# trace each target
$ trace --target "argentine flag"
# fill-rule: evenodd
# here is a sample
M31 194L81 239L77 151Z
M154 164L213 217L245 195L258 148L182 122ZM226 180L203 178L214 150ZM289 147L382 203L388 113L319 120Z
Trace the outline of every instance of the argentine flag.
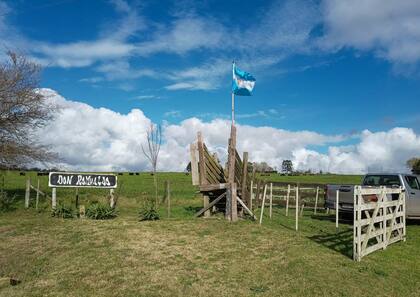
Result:
M236 95L243 96L250 96L252 95L252 91L254 87L256 79L250 74L244 71L243 71L236 67L235 63L233 63L233 72L232 89L232 93Z

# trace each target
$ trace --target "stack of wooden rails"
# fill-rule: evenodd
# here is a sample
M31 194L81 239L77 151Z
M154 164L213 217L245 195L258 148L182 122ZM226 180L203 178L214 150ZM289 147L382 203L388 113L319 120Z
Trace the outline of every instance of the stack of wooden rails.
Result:
M221 211L225 213L225 218L231 221L235 221L246 212L255 218L252 212L249 208L251 198L250 191L251 188L248 170L248 153L244 151L242 160L236 149L236 127L232 126L230 140L229 138L228 159L226 169L221 165L216 156L212 155L209 151L203 140L201 132L198 132L197 141L191 144L190 148L191 156L191 165L192 181L193 185L197 185L203 196L204 206L195 216L203 215L207 217L211 216L212 212Z

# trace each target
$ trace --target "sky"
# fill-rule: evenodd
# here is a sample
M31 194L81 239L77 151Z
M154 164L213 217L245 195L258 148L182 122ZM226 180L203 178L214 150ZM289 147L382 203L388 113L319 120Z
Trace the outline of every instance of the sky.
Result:
M162 124L164 140L158 170L182 171L189 160L188 148L200 129L208 146L224 161L230 122L232 61L257 79L252 97L236 97L236 119L238 127L238 151L249 151L251 161L265 161L280 170L283 159L292 159L296 169L342 173L363 173L375 171L407 171L405 160L420 155L420 6L419 0L316 0L253 1L244 6L244 1L148 1L0 0L0 62L5 60L4 52L9 49L22 53L43 66L41 89L50 99L64 107L56 119L39 133L41 142L50 146L61 155L61 168L72 170L146 170L150 167L140 148L150 123Z

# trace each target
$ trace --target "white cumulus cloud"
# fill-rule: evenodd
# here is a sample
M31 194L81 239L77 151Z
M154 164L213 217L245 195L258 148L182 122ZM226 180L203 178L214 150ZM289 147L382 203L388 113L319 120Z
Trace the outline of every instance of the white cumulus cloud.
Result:
M237 124L237 147L239 152L247 151L251 161L260 162L264 161L280 169L283 159L292 159L296 169L340 173L364 173L370 171L407 171L405 164L407 159L420 155L420 137L410 128L395 128L388 131L375 132L363 131L357 139L358 143L351 145L341 145L348 138L338 135L326 135L311 131L291 131L270 127L258 127ZM133 109L127 114L121 114L105 108L95 108L84 103L68 100L48 88L40 90L61 107L61 111L53 121L39 133L41 142L51 146L62 158L62 167L66 169L92 171L145 170L150 168L147 160L141 152L141 143L145 144L146 132L152 121L139 109ZM230 121L225 119L216 119L206 122L198 118L188 118L177 124L163 124L163 140L158 167L162 171L183 171L189 161L189 146L196 138L198 130L202 132L207 146L212 151L217 153L222 162L226 161L227 142L230 131ZM327 153L320 153L310 148L314 146L328 147Z

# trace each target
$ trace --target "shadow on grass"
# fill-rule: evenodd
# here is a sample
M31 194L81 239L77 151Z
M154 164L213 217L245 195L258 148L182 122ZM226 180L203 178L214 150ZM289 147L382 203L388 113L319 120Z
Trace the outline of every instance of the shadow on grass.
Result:
M340 214L339 215L339 223L341 224L345 224L352 225L353 221L353 214L351 213L342 213ZM318 220L325 221L335 222L336 218L334 214L332 215L311 215L311 218L314 219Z
M184 207L185 211L190 214L194 214L201 210L202 208L203 207L199 207L187 206L188 207Z
M322 245L342 254L350 258L354 257L353 256L353 230L347 230L335 233L330 233L319 235L309 236L308 238Z

